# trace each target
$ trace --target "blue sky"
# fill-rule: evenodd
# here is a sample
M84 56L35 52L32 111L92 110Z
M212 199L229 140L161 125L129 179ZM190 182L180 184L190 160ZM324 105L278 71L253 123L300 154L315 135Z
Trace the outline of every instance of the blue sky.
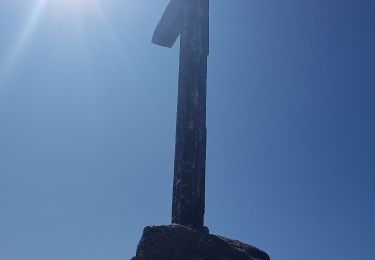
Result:
M150 44L152 34L168 0L110 0L106 1L70 0L2 0L0 7L0 260L71 260L128 259L133 256L144 226L151 224L166 224L170 222L178 68L178 44L171 50ZM311 1L299 0L233 1L211 0L211 51L209 59L207 114L208 138L207 157L206 224L212 232L247 242L267 251L273 259L288 260L331 259L375 259L375 116L375 1Z

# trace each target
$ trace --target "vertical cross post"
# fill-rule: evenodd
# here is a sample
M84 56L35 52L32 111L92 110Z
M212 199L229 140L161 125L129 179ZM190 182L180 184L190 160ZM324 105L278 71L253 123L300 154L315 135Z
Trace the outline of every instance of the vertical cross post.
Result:
M209 0L171 0L154 33L153 43L167 47L172 47L176 39L180 35L180 55L176 133L173 192L172 215L172 222L198 229L203 229L204 223L205 199L205 172L206 150L206 93L207 59L209 52Z

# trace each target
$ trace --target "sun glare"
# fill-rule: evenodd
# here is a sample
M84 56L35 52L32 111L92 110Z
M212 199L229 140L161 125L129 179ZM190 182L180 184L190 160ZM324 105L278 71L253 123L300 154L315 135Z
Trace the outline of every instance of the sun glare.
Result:
M13 42L6 58L0 62L0 93L2 90L2 85L12 73L16 67L25 50L29 46L35 32L38 28L44 15L48 20L53 19L68 21L72 21L83 20L88 15L91 17L95 17L103 23L111 33L112 37L116 40L116 36L112 31L110 24L107 19L102 3L103 0L33 0L34 3L27 17L24 18L24 25L19 30L16 37ZM108 6L107 2L104 3Z

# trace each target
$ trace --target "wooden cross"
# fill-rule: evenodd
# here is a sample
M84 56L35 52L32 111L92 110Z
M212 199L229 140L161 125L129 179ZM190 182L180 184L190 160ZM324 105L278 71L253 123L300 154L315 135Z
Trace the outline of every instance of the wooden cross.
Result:
M172 222L197 229L204 229L205 195L205 172L206 150L206 93L207 59L209 52L209 0L171 0L154 33L152 42L158 45L171 48L180 35L180 57L179 74L175 154L172 213Z

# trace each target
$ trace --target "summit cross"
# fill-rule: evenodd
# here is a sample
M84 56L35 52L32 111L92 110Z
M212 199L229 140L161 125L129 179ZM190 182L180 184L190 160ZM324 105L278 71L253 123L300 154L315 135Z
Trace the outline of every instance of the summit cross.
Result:
M207 59L209 52L209 0L171 0L156 28L152 39L152 43L165 47L172 47L180 35L180 52L177 111L176 134L172 208L172 222L200 230L204 229L205 195L205 173L206 151L206 95Z

